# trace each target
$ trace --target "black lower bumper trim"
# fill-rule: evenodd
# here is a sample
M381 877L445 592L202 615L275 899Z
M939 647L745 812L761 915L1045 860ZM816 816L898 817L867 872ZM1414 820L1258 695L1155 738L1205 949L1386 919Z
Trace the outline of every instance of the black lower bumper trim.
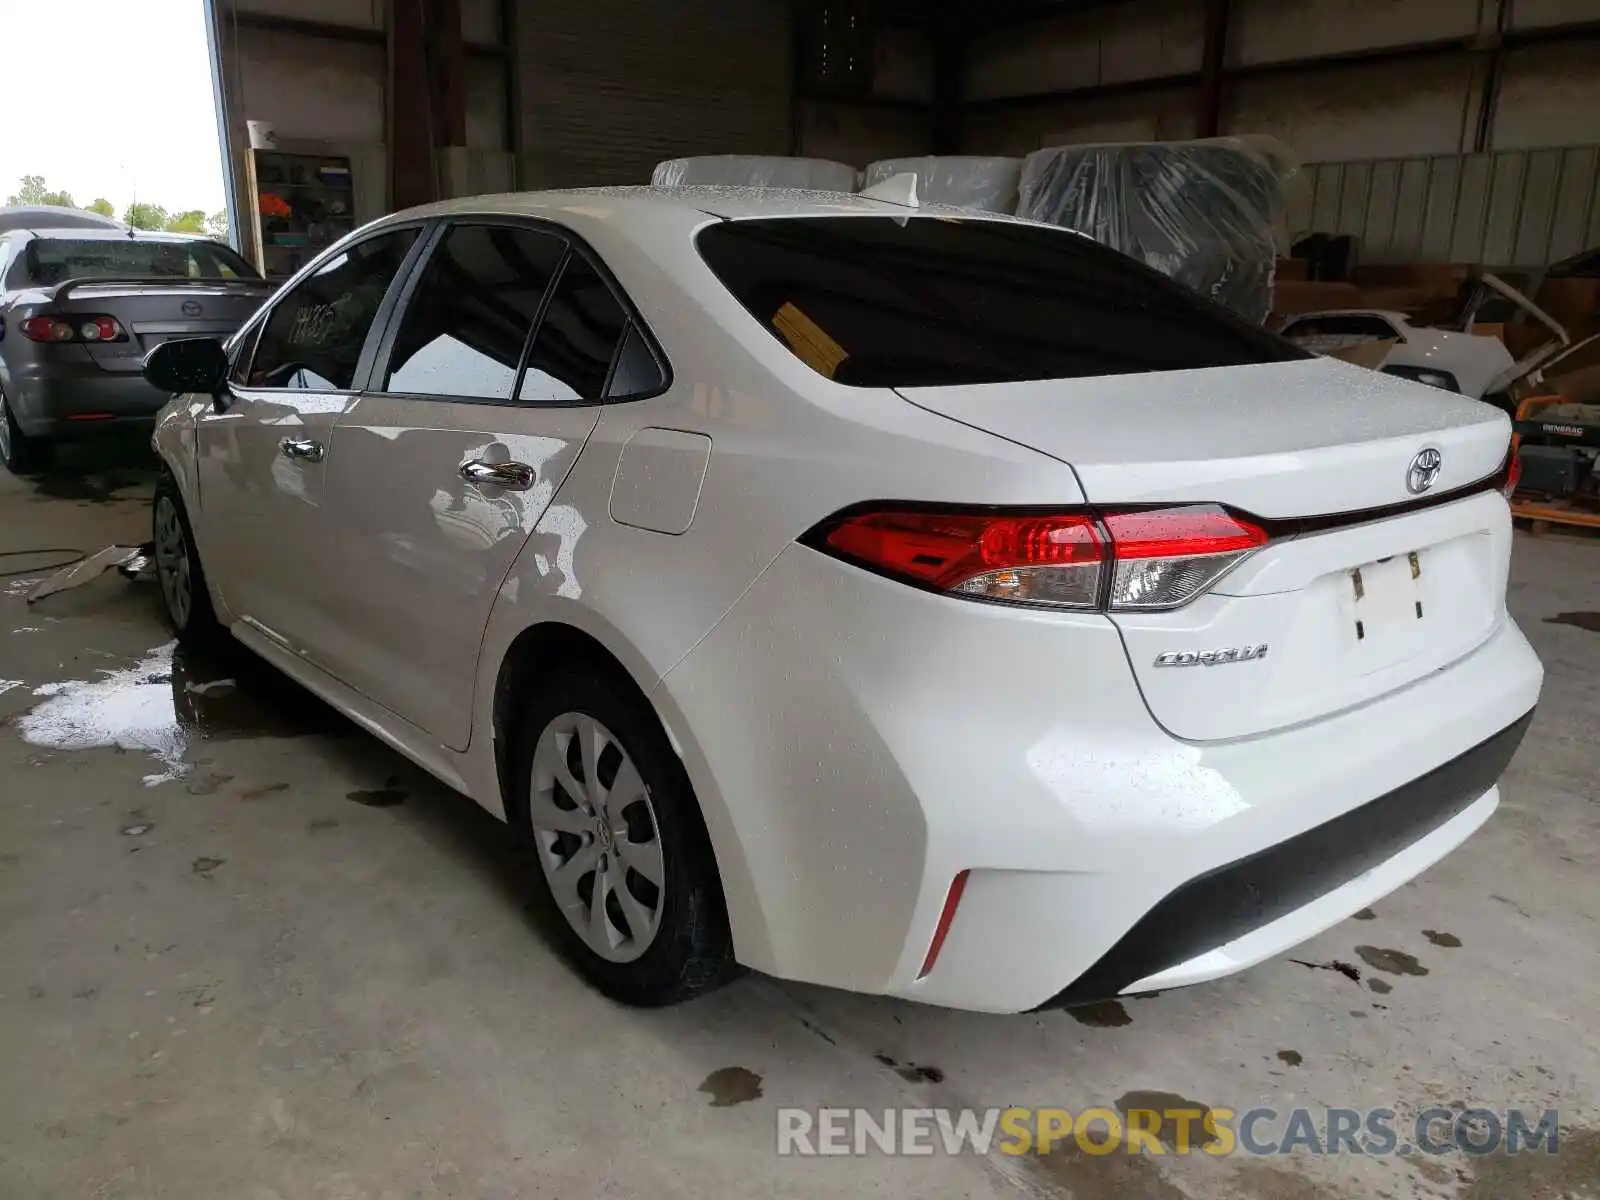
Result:
M1280 918L1370 870L1460 813L1496 784L1520 744L1534 715L1532 710L1514 724L1425 775L1362 806L1274 846L1190 880L1165 897L1084 974L1040 1008L1064 1007L1110 999L1141 979L1174 966Z

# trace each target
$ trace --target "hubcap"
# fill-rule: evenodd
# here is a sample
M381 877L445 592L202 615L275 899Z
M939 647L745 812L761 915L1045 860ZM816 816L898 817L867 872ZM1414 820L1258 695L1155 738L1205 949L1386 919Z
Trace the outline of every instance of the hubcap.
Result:
M0 460L9 461L12 454L12 445L9 409L4 398L0 396Z
M158 577L169 614L179 631L187 627L192 606L192 583L189 557L183 527L175 505L169 497L163 495L156 500L154 523L155 547Z
M569 712L556 717L543 730L534 750L530 796L530 820L541 868L564 917L589 948L609 962L633 962L647 951L658 929L665 899L664 861L658 826L648 790L630 757L607 727L584 713Z

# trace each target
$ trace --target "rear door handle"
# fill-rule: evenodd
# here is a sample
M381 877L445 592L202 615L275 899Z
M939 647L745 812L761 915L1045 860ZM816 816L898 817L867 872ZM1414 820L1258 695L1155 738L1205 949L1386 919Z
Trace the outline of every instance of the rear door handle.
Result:
M535 469L520 462L492 463L479 459L464 463L458 470L461 478L471 483L516 491L525 491L530 489L536 481Z
M318 464L324 460L326 451L322 443L314 440L285 438L280 443L281 452L286 457Z

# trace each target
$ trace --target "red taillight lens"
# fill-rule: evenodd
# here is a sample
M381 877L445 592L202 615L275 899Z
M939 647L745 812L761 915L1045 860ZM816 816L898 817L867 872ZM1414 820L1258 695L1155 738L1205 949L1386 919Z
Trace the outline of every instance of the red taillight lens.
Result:
M1019 514L882 507L838 518L814 530L805 540L818 548L910 583L969 598L1054 608L1150 610L1179 607L1203 592L1246 556L1269 541L1264 529L1213 504L1163 509L1106 513Z
M24 335L31 340L44 343L73 341L75 334L72 324L62 318L47 316L34 316L21 321L20 328Z
M101 315L43 315L31 317L21 322L19 327L25 336L36 342L49 343L86 343L126 341L126 334L114 317Z
M1098 599L1100 575L1107 555L1104 541L1093 519L1084 515L1004 515L880 509L849 517L833 525L822 540L828 550L874 568L932 588L984 599L1068 607L1093 607Z
M1514 444L1508 452L1508 459L1503 469L1504 473L1504 481L1501 489L1504 496L1508 501L1512 499L1519 485L1522 472L1522 467L1517 448Z

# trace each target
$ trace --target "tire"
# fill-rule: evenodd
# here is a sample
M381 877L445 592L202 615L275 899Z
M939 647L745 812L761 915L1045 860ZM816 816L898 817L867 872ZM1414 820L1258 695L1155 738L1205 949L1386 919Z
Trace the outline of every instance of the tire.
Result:
M649 706L629 682L577 665L557 667L522 712L512 756L512 821L532 851L536 909L541 910L564 957L598 991L620 1003L646 1008L675 1004L718 987L737 974L719 876L699 808L683 768ZM595 889L602 889L601 917L596 917ZM591 771L600 788L588 791Z
M167 620L182 645L194 647L216 647L224 641L222 628L216 618L188 516L176 480L168 470L162 469L152 501L152 529L158 580Z
M9 471L18 475L32 473L48 467L53 458L53 444L24 434L17 423L4 394L0 392L0 460Z

